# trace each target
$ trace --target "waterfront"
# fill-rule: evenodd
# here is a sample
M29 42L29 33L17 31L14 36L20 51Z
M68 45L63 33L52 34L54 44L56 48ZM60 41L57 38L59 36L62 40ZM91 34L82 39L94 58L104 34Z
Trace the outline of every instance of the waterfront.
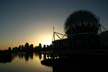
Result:
M52 72L52 67L49 67L41 64L41 60L43 59L40 59L38 54L35 54L27 55L24 53L21 54L21 53L18 55L14 55L13 53L12 57L13 56L11 60L11 61L4 62L0 62L0 71L3 72Z

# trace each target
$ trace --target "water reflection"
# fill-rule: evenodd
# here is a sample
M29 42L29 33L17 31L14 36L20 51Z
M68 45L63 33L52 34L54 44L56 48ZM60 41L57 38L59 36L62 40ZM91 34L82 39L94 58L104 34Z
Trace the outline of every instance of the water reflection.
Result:
M38 58L41 57L39 53L35 53L31 52L30 53L26 52L19 52L17 53L10 53L6 54L4 53L0 54L0 71L3 72L53 72L52 69L52 67L49 67L41 64L41 60Z
M64 53L66 54L59 53L55 52L57 53L49 52L40 52L36 53L30 52L24 52L12 53L8 52L10 53L4 52L5 53L0 52L0 71L3 72L71 72L69 71L78 72L83 71L87 69L90 71L97 70L95 71L99 71L99 70L104 68L101 68L106 66L102 65L107 63L102 62L104 61L98 62L103 57L99 55L99 57L95 56L96 57L92 57L93 55L83 54L72 54ZM103 59L105 60L104 57Z
M6 50L4 51L0 51L0 63L9 63L13 60L15 56L12 55L11 52L10 52Z
M75 72L80 71L79 61L78 61L79 59L74 58L74 56L64 55L59 54L50 52L43 52L45 53L41 52L37 53L29 52L19 52L17 53L12 53L1 55L2 58L0 58L0 63L3 63L1 64L0 65L0 71L5 72L9 72L7 71L14 72L62 72L73 71ZM4 64L4 63L8 63L9 64Z
M0 70L4 72L12 71L17 72L29 72L33 71L31 72L37 72L35 71L40 72L66 72L71 70L75 71L73 70L77 71L79 70L78 63L74 58L72 60L70 56L68 58L68 55L61 55L56 53L50 52L41 52L37 53L29 52L18 52L16 53L11 53L5 54L7 53L3 54L2 52L2 56L0 53L1 57L0 58L0 63L9 63L7 64L0 64ZM5 66L4 67L4 68L1 67Z
M96 71L102 71L102 72L108 69L106 67L104 64L108 65L107 64L107 58L103 57L104 56L108 57L106 56L108 55L89 55L85 53L83 54L84 53L76 54L61 54L59 53L55 55L55 53L50 54L46 53L45 54L41 54L42 57L39 57L44 59L41 59L41 64L46 65L44 66L52 67L53 68L53 72L83 72L81 71L86 72L90 71L90 72L94 71L98 72ZM104 60L101 60L102 59Z
M53 72L68 72L72 71L75 72L79 72L80 70L80 64L81 64L79 60L80 60L80 59L77 55L75 56L63 55L62 57L62 55L48 54L42 54L41 57L42 55L41 59L43 56L43 59L41 60L41 64L52 67L53 68ZM76 56L77 56L78 57L77 59Z
M21 53L17 53L16 56L17 56L21 59L23 59L24 57L25 61L29 61L29 59L33 59L33 52L27 53L29 52L19 52Z
M33 52L29 53L25 52L13 53L9 53L3 52L5 53L0 54L0 63L7 63L12 62L15 57L19 57L17 58L22 59L24 58L26 62L27 61L30 59L33 59Z
M5 54L7 53L3 54L4 53L0 54L0 71L3 72L71 72L69 71L78 72L83 71L87 68L89 71L90 69L93 70L93 65L92 67L88 66L93 64L95 66L99 66L97 65L101 66L95 61L98 61L98 59L89 57L86 57L89 55L83 54L85 55L77 54L73 55L75 54L70 55L72 54L66 54L49 52L42 52L34 53L36 52L32 53L34 52L20 52L16 53L11 53ZM91 63L85 62L89 60L90 60L91 59L93 60L89 61ZM88 58L90 59L87 59Z
M59 55L57 55L53 53L39 53L39 58L40 60L53 59L59 59L60 58Z

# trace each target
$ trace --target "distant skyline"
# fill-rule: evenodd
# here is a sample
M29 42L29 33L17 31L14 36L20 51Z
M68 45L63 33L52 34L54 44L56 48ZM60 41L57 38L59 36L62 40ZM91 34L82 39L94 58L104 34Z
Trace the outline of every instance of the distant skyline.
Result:
M25 44L27 42L31 44L37 45L40 43L44 44L48 44L51 43L53 31L53 26L55 27L55 31L62 33L64 33L64 24L68 16L75 11L80 10L87 10L92 12L97 16L100 18L100 24L102 24L107 30L108 28L108 8L108 0L0 0L0 49L7 49L9 46L12 47Z

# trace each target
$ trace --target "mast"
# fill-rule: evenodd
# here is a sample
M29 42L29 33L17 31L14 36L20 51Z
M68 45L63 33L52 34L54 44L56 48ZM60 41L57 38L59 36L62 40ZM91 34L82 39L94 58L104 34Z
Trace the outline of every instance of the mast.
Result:
M53 25L53 36L52 41L55 41L55 29Z

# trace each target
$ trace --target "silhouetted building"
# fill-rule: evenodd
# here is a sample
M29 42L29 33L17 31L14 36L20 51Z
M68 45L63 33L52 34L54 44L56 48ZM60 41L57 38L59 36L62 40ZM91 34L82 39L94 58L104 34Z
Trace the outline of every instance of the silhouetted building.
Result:
M57 49L57 48L62 50L63 48L64 50L69 49L69 50L72 49L76 49L81 51L83 48L83 50L90 49L99 49L100 47L100 39L98 33L97 35L100 25L98 18L92 13L88 11L82 10L79 11L77 11L73 13L67 18L64 29L65 29L65 34L66 32L67 38L65 39L57 40L53 41L53 47Z
M99 36L100 36L101 48L108 48L108 31L106 31L102 32Z
M92 13L90 11L80 10L81 11L77 11L73 13L67 18L64 29L65 29L65 32L68 36L69 37L74 34L83 33L95 33L96 34L97 33L100 26L98 18Z
M52 42L54 48L60 48L58 49L68 48L69 46L69 40L67 39L63 39L59 40L56 40Z

